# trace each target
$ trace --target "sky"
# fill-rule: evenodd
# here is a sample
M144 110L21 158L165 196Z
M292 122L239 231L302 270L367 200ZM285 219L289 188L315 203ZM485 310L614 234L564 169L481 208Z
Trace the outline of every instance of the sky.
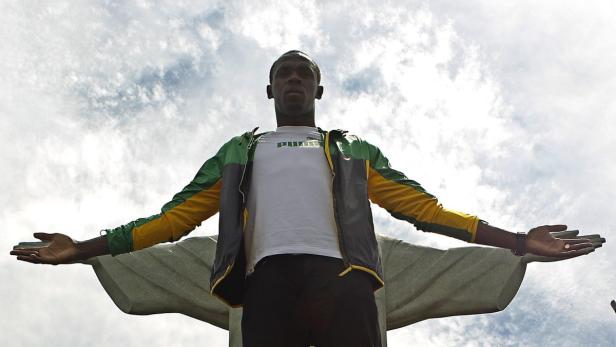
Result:
M513 231L525 231L537 225L564 223L587 234L599 233L609 239L605 246L588 256L562 262L530 265L520 291L506 310L494 314L433 319L388 332L388 346L607 346L616 345L615 314L608 303L615 298L614 244L610 242L616 230L616 135L616 37L616 5L610 0L510 1L258 1L31 1L1 0L0 23L0 183L5 189L0 198L0 279L0 346L102 346L226 346L228 332L179 314L130 317L115 307L87 265L45 266L18 262L7 254L15 243L32 240L32 232L63 232L80 241L98 236L100 230L153 214L194 176L200 165L231 137L251 129L274 130L273 103L266 98L267 73L273 60L288 49L301 49L312 55L321 67L325 94L317 104L316 122L321 128L344 128L379 146L395 167L436 195L444 206L475 214L497 226ZM442 248L467 246L460 241L418 231L373 205L376 232L420 245ZM216 234L217 215L191 233L191 237Z

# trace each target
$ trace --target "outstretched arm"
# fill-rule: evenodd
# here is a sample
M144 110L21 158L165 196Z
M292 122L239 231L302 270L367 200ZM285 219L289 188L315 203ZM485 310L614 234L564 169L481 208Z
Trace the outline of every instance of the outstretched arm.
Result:
M203 221L218 212L220 183L220 177L215 174L207 175L206 184L202 184L204 168L208 167L208 160L195 179L162 208L161 213L147 218L142 218L111 230L106 230L107 235L102 236L81 242L77 241L66 235L58 233L51 234L45 233L34 233L34 237L43 242L22 242L9 253L16 256L18 260L39 264L68 264L77 262L101 255L110 254L116 255L149 247L158 243L178 240L191 231Z
M18 260L34 263L54 264L67 264L106 254L116 255L149 247L158 243L178 240L191 231L203 221L218 212L219 204L219 196L222 183L222 165L225 152L231 141L221 148L216 155L205 162L193 180L186 187L163 206L160 213L146 218L141 218L113 229L106 230L106 235L82 242L75 241L69 236L62 234L35 233L34 236L44 242L30 243L21 243L9 254L17 256Z
M566 225L546 225L531 229L522 240L522 247L518 247L515 234L480 221L476 216L450 210L443 207L434 196L426 192L420 184L407 178L404 174L391 168L388 160L377 147L369 145L368 182L368 193L371 200L385 209L396 218L411 222L420 230L438 233L465 241L514 250L521 255L527 252L536 255L564 259L591 253L595 248L590 240L581 238L559 239L552 236L549 232L558 232L566 230Z

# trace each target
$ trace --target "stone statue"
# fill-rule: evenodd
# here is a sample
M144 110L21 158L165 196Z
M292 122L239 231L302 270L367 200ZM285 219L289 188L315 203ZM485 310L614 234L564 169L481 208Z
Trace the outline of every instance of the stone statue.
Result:
M402 241L378 235L378 239L385 275L385 287L376 292L383 346L386 346L386 331L406 326L425 319L449 316L495 312L505 309L515 295L522 281L527 264L534 261L554 261L562 259L536 256L530 253L519 258L506 249L478 247L466 247L443 250L412 245ZM230 331L229 346L241 346L241 308L230 308L209 293L209 279L216 246L216 236L189 238L173 244L159 245L139 251L113 257L108 255L91 258L83 263L92 265L99 280L115 304L125 313L141 315L177 312L206 322ZM578 231L567 231L551 234L558 238L588 238L595 248L600 247L605 240L598 235L578 236ZM31 247L32 243L19 244Z

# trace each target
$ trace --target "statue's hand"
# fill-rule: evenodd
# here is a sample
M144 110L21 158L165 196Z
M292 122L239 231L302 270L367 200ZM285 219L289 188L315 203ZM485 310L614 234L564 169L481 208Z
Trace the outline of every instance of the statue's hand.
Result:
M34 237L44 242L23 242L13 247L13 249L9 254L17 256L18 260L39 264L52 264L52 265L73 263L78 260L79 252L77 242L68 236L63 234L57 233L52 234L44 233L33 233Z
M527 239L527 254L523 256L523 261L527 263L532 262L547 262L558 261L586 254L593 252L596 248L600 248L606 240L597 234L578 236L579 230L562 231L567 227L557 225L555 226L545 226L532 229L531 230ZM531 241L531 248L529 248L529 238Z

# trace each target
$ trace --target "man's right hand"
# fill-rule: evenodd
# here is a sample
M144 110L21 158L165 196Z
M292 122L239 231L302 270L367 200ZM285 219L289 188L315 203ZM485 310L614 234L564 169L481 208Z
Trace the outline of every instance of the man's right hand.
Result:
M44 246L25 247L15 246L9 254L17 256L18 260L39 264L50 264L54 265L61 264L68 264L76 262L80 260L80 251L78 243L67 235L56 233L52 234L44 233L33 233L34 237L44 242Z

